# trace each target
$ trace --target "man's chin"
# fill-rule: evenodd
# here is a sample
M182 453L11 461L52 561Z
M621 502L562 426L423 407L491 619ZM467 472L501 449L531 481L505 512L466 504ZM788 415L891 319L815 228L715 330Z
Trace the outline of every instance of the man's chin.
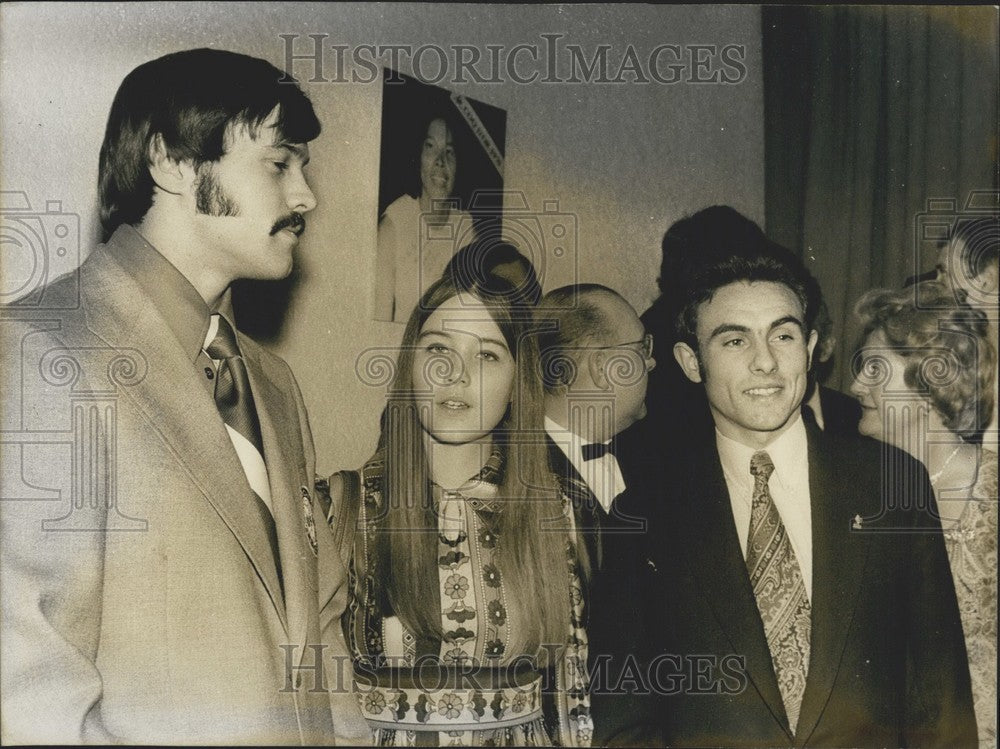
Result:
M290 276L294 268L294 261L290 257L285 265L276 263L272 266L265 268L261 267L253 270L244 269L244 273L240 278L251 281L270 282L282 281Z
M769 420L762 425L761 431L768 432L777 435L789 428L796 421L799 416L799 411L796 409L789 413L787 417L782 420L778 419Z
M758 418L750 416L737 423L744 430L762 435L769 435L774 438L779 435L793 424L798 417L799 412L797 408L783 417L772 415L762 416Z
M648 414L644 404L640 410L630 415L630 417L624 420L619 424L617 426L615 434L619 434L636 423L642 420Z

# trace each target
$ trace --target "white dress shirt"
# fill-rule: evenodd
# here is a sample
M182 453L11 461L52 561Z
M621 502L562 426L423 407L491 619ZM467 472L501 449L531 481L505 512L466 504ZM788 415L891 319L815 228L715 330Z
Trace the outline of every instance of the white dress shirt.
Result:
M610 452L589 461L583 459L582 445L589 444L581 437L575 433L565 429L546 415L545 420L545 429L550 437L566 456L596 497L606 512L609 512L614 499L625 490L626 486L616 457Z
M799 414L794 425L765 449L775 466L768 483L771 495L784 525L801 571L807 597L812 599L812 539L807 436L802 418ZM733 516L743 556L746 557L754 483L750 470L751 457L759 450L726 437L716 430L716 441L730 497Z

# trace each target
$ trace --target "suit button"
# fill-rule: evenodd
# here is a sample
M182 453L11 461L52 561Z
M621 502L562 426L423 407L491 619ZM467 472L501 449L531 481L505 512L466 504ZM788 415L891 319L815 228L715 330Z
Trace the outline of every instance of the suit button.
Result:
M210 380L214 378L214 372L212 368L207 366L204 369L204 370L206 377Z

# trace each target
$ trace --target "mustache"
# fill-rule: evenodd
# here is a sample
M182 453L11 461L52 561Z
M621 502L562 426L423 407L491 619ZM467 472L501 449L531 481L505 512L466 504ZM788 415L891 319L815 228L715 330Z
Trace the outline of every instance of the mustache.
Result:
M306 223L304 218L300 213L294 212L278 220L273 226L270 232L272 236L283 229L290 228L299 236L305 231Z

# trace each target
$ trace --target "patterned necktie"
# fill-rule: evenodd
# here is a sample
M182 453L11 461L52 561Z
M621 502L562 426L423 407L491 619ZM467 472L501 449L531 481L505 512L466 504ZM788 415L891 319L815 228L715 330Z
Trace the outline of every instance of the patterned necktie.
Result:
M762 620L775 672L791 730L794 734L796 728L809 665L811 611L800 569L785 528L773 500L767 483L775 467L766 451L760 451L751 456L750 471L755 480L746 561L752 586Z
M283 585L276 529L272 512L271 498L259 421L253 398L246 366L242 358L232 327L224 317L214 313L210 331L217 326L215 337L205 346L206 353L213 359L219 361L214 393L215 401L256 499L252 509L260 515L267 532L278 575L279 581Z

